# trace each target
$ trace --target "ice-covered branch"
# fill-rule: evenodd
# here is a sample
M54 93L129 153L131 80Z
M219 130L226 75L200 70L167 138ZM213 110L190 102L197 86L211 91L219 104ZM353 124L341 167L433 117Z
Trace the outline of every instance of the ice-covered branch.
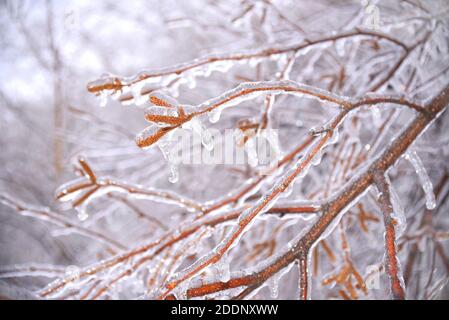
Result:
M260 198L256 204L239 215L238 224L234 226L224 240L218 244L211 254L204 256L187 268L180 272L177 276L170 280L166 286L167 290L159 298L164 298L175 288L181 283L195 275L206 267L219 261L223 256L239 239L244 232L258 215L268 210L273 206L279 196L295 181L297 177L304 177L308 169L312 164L313 159L319 156L323 148L330 143L331 138L334 136L334 132L347 114L347 111L342 111L328 124L328 129L316 143L311 145L306 155L294 164L264 196Z
M193 211L203 211L202 206L190 199L182 197L172 192L148 188L138 185L134 185L107 177L97 177L85 159L81 157L78 161L81 167L80 169L84 176L83 178L72 181L59 187L56 193L56 198L61 201L70 201L73 208L81 208L81 219L86 218L84 211L87 204L94 198L113 191L124 192L132 196L149 199L156 201L175 204Z
M374 94L369 94L360 98L352 98L338 95L322 89L288 80L280 81L268 81L248 83L244 83L231 90L228 91L217 97L207 101L193 108L188 112L185 107L178 106L177 110L173 110L174 114L167 115L171 108L163 108L164 114L160 114L159 109L156 109L157 113L153 113L153 109L149 109L146 115L147 120L156 124L148 127L137 136L136 141L137 145L142 148L147 148L154 144L171 131L190 121L195 117L211 112L217 112L216 109L222 109L237 105L244 101L253 99L262 94L272 94L270 95L283 94L292 95L301 97L306 96L310 97L339 106L346 112L365 105L392 104L402 105L420 112L426 112L422 106L415 102L409 100L402 96L397 97ZM161 127L157 126L157 123L163 123L165 126ZM166 105L169 103L162 103Z
M54 295L58 293L68 284L78 279L84 279L123 263L131 258L140 257L137 261L127 268L114 279L111 284L115 283L134 272L145 263L148 262L166 249L171 247L177 243L186 239L203 228L212 227L237 219L245 209L239 209L231 211L212 217L207 217L191 222L188 221L177 228L164 234L157 239L149 242L101 262L87 267L81 270L76 279L71 276L65 277L56 281L40 292L40 296L45 297ZM302 205L303 210L293 209L286 207L281 208L274 207L266 213L271 214L284 214L283 210L291 211L295 210L298 215L304 214L309 215L313 212L317 213L317 204ZM98 297L106 291L108 286L100 286L99 290L92 292L95 297Z
M383 172L375 172L373 173L376 186L379 192L379 202L384 219L385 229L385 268L389 278L392 295L394 299L405 299L405 286L403 282L403 277L397 253L396 236L397 238L397 228L396 226L399 222L394 218L392 201L391 198L390 186Z
M27 216L46 221L57 226L66 228L79 234L85 236L92 238L121 251L126 249L127 247L112 238L99 232L88 229L73 222L66 218L61 214L51 211L46 208L35 208L29 205L21 203L21 202L7 195L0 194L0 202L12 208L22 215Z
M408 148L442 110L446 109L449 104L449 85L442 90L438 96L428 103L426 114L418 114L409 124L391 143L388 147L373 160L369 166L363 168L349 181L345 185L341 190L332 196L329 200L322 204L323 213L319 218L311 227L307 233L303 236L283 254L278 257L271 263L260 270L243 278L233 279L227 282L234 286L224 285L219 285L216 283L209 284L196 288L189 289L192 296L209 294L230 288L249 284L262 283L272 275L278 272L289 265L301 256L308 256L312 249L325 233L329 234L331 226L335 226L335 222L341 216L341 212L349 207L356 202L359 198L374 182L374 172L385 172L405 153Z
M305 39L299 43L280 47L276 47L259 50L246 51L239 53L231 54L211 55L171 67L158 70L143 71L134 77L129 78L125 78L114 76L108 76L89 83L87 87L89 92L98 94L104 91L115 93L123 90L133 91L129 88L140 83L153 83L158 84L165 81L168 84L186 72L199 70L199 74L207 74L214 70L227 70L232 62L254 59L258 59L291 52L296 52L315 45L336 41L347 38L356 37L370 37L385 40L395 44L405 50L409 47L399 40L385 34L368 30L363 30L358 28L354 30L313 39ZM140 85L138 94L140 95L143 85ZM207 70L200 70L206 66L208 66Z
M200 0L176 5L150 0L134 5L103 6L77 2L66 26L56 23L64 8L50 2L33 7L37 14L27 15L28 6L10 5L0 12L7 37L8 54L3 62L5 77L0 89L0 99L6 107L0 116L7 128L0 137L2 168L0 172L0 204L6 219L0 226L0 234L9 234L0 254L9 262L0 268L1 287L10 299L9 282L37 292L33 298L56 299L284 299L435 298L443 296L449 273L447 214L449 194L448 140L445 136L449 98L448 67L444 59L449 53L447 30L449 11L443 0L426 2L377 0L340 4L329 1L234 0L219 2ZM71 174L60 162L81 154L74 163L76 176L61 186L60 181ZM62 32L69 38L70 47L54 37ZM48 204L49 208L30 205L25 199ZM92 24L79 26L77 13ZM149 60L156 69L138 69ZM93 82L86 81L91 75L106 71ZM109 17L107 22L95 23L99 15ZM151 19L136 19L135 13L144 13ZM160 151L164 157L153 157L153 151ZM376 239L384 237L385 243L379 246ZM50 230L50 238L39 236ZM169 169L168 182L162 176ZM120 105L138 108L113 108ZM403 284L399 258L404 272Z

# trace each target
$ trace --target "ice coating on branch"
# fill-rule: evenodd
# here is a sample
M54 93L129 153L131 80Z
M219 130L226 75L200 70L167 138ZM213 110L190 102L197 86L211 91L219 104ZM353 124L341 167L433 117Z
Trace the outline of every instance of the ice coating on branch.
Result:
M184 128L191 129L202 137L202 143L204 147L210 151L213 147L213 140L211 135L198 118L192 115L193 112L197 115L211 112L219 108L221 109L239 104L247 100L256 98L260 95L289 93L301 97L305 96L344 107L351 106L356 100L346 97L339 96L322 89L298 83L288 80L280 81L268 81L244 83L218 97L212 99L196 107L184 106L182 107L178 106L176 112L164 110L165 106L169 110L172 105L161 98L150 96L150 101L156 105L148 109L146 113L146 120L157 123L159 127L163 127L158 130L151 126L147 128L138 135L136 139L137 145L142 148L147 148L156 142L169 131L180 125ZM251 151L251 145L249 144L248 154L251 166L255 164L254 152Z
M147 121L154 122L160 127L165 127L178 124L180 122L178 110L174 108L169 108L161 106L151 106L145 110L145 118Z
M273 81L251 82L244 83L229 91L217 97L207 101L198 106L199 110L212 110L217 107L225 108L234 106L246 101L253 99L261 95L272 94L289 94L301 97L305 96L322 101L330 102L337 105L351 103L355 101L354 99L347 97L342 97L322 89L302 84L289 80L282 80L280 81Z
M145 115L150 117L153 116L160 116L177 117L178 115L178 110L173 108L169 108L161 106L151 106L145 110Z
M436 202L435 195L433 189L433 185L421 160L416 152L417 151L408 151L405 155L405 157L413 166L421 184L425 195L426 201L426 205L427 209L431 210L436 207Z
M74 200L83 190L79 190L74 192L68 192L68 190L79 185L83 185L86 181L86 177L80 177L64 184L63 184L56 189L54 194L56 199L57 197L60 202L66 202Z
M154 92L149 95L149 100L153 105L162 107L173 108L179 106L179 102L176 99L161 92Z
M325 239L326 238L333 232L340 222L343 216L365 196L369 191L371 187L368 187L365 191L360 194L345 207L325 230L320 237L319 240ZM356 175L349 180L348 185L351 181L355 181L358 177ZM333 198L331 196L330 200L332 201Z
M92 81L87 85L87 88L89 92L97 92L105 90L120 90L122 86L122 84L120 80L116 77L110 74L103 74L98 80Z
M159 141L159 139L167 133L167 131L161 130L164 128L161 128L157 125L152 125L147 127L139 133L136 137L136 143L139 147L143 149L147 149L149 148L155 143Z
M192 265L190 268L194 269L198 265L210 258L216 253L221 252L229 246L232 247L236 245L243 234L254 222L255 217L261 212L265 212L273 206L281 195L289 186L293 184L295 179L289 183L284 182L284 177L281 177L270 189L265 195L260 198L252 207L245 210L239 215L238 224L233 227L222 241L215 247L214 252L209 256L204 256ZM301 178L305 176L310 165L310 160L308 164L303 157L285 175L287 177L299 171L298 177ZM187 274L189 269L182 271L183 274ZM308 148L313 150L313 145Z
M48 221L60 221L50 236L73 233L76 226L110 234L124 241L125 249L121 251L107 243L88 242L84 250L78 250L77 237L63 237L64 245L53 250L47 239L40 239L50 261L59 261L62 253L77 263L85 265L83 280L75 280L70 272L56 285L69 285L49 294L44 298L129 299L160 298L172 276L201 257L213 258L211 264L173 290L174 298L188 299L187 291L210 281L216 283L205 290L226 288L221 282L251 274L245 285L205 295L197 291L196 299L231 298L251 290L255 281L259 287L247 296L257 293L256 298L298 298L298 273L296 259L310 249L317 249L317 264L311 264L313 298L332 299L352 288L337 285L333 287L315 286L330 269L340 269L342 260L336 229L330 234L352 200L372 181L372 175L358 175L371 160L390 165L400 152L383 156L379 146L390 140L391 133L402 127L418 113L386 103L351 110L341 127L339 139L337 130L311 159L307 156L313 148L304 146L329 136L329 127L316 128L309 137L306 131L345 109L341 102L358 102L373 85L385 80L378 96L388 99L396 92L431 100L448 79L443 57L447 52L446 12L431 2L418 5L411 3L384 6L387 1L370 1L370 6L381 5L384 18L380 30L355 29L368 14L363 0L335 7L332 1L305 4L295 1L227 1L216 5L208 0L199 0L177 6L148 3L107 6L104 16L118 22L83 29L82 46L86 40L93 59L75 54L64 60L64 74L71 77L61 82L63 98L75 106L85 103L74 87L87 76L80 68L107 68L126 73L140 70L142 62L162 66L224 48L238 53L211 55L167 68L143 71L130 79L108 75L88 85L90 90L106 105L110 96L123 104L151 106L145 113L149 128L137 138L138 145L145 149L153 145L159 147L145 152L115 135L122 128L135 134L144 127L135 120L142 120L143 110L117 107L92 111L88 117L55 127L56 140L63 141L62 160L71 152L83 147L94 160L99 175L96 180L104 197L89 208L90 218L81 224L73 215L42 213L16 206L20 213ZM169 184L179 179L178 167L169 154L174 154L171 144L162 158L157 150L171 139L168 132L181 134L182 128L192 128L189 115L208 121L220 129L236 128L240 118L254 119L247 145L239 150L246 157L245 148L250 149L250 162L258 167L236 164L187 166L183 171L183 183L176 186ZM41 160L15 167L19 153L27 144L19 140L19 126L11 125L5 130L4 175L1 187L13 193L24 190L27 198L47 203L41 196L49 193L51 186L40 175L52 177L57 169L58 146L45 151ZM383 228L375 200L362 198L340 224L347 234L355 269L379 262L384 249L379 241ZM437 145L449 143L441 137L446 119L445 114L417 145L423 152L423 161L432 165L432 178L438 179L447 151L442 156ZM279 129L280 145L288 153L281 163L270 163L266 174L262 172L265 161L258 145L257 160L253 145L264 133L264 128ZM414 202L417 189L412 176L402 175L402 166L393 169L395 187L416 222L421 220L423 201ZM436 254L436 267L430 280L410 278L409 293L432 298L436 282L445 277L441 258ZM288 79L292 80L324 88L331 92L299 90L300 84L282 88L256 83L217 97L242 81ZM85 177L62 188L60 200L75 202L97 186ZM418 246L423 249L413 271L429 265L434 249L427 233ZM203 126L193 136L197 154L210 154L210 136ZM58 89L47 81L34 88L32 79L43 71L33 69L29 78L25 73L24 81L36 96ZM222 246L215 248L238 224L244 228L227 253L220 257ZM412 227L400 241L402 258L409 254L416 229ZM314 247L320 236L328 234L329 249L335 253L336 262L326 258L323 242ZM5 116L9 125L15 117L22 123L20 108L6 107ZM36 147L31 156L39 155L38 146L30 139L49 140L23 131L23 140ZM296 268L278 288L276 271L281 274L290 267ZM147 16L149 24L140 28L133 9ZM382 290L370 290L365 298L385 298L384 282ZM11 67L11 80L4 83L16 85L21 69ZM28 223L19 216L20 228L40 228L41 223ZM184 106L159 92L167 93L195 106ZM198 244L204 230L206 224L213 236ZM290 207L292 215L269 209ZM429 121L430 112L419 113L420 121ZM402 113L397 119L387 120L393 110ZM213 129L209 129L216 143L214 156L220 149ZM285 179L301 166L297 179ZM75 209L85 213L89 199ZM195 105L215 96L214 104ZM269 192L283 190L278 197L269 198ZM401 211L392 199L393 216ZM301 128L292 126L292 120L300 118ZM84 184L88 187L72 192L68 189ZM91 262L106 256L112 257L99 264ZM82 10L83 14L99 15L95 10ZM104 172L122 179L101 177ZM33 232L23 232L23 243ZM186 197L171 193L169 189L176 189ZM417 42L431 29L424 43ZM361 181L348 181L356 173ZM350 27L340 18L348 15ZM26 176L33 185L25 189ZM319 199L319 204L299 199ZM30 118L40 125L41 116ZM54 57L44 52L49 64ZM182 108L189 122L183 123ZM405 225L396 216L399 229ZM150 189L161 185L169 190ZM27 102L14 94L13 100ZM242 21L241 25L231 25L231 21ZM285 263L281 256L285 254L290 255ZM335 33L325 30L335 25ZM174 211L167 203L177 203ZM355 97L350 99L329 92ZM263 278L256 273L264 268ZM109 178L114 186L105 186ZM435 221L435 229L444 217ZM35 26L34 20L24 26ZM254 206L264 207L258 213ZM255 49L242 52L242 47ZM268 97L277 102L270 105Z
M257 55L259 53L253 49L236 54L213 54L184 63L161 69L142 71L134 77L121 79L112 75L106 74L99 79L89 83L87 87L89 92L95 93L109 91L109 94L117 94L120 96L119 90L123 90L123 92L130 90L134 96L135 102L138 105L142 103L141 89L146 85L166 87L170 86L176 88L182 83L187 84L191 89L196 86L196 82L195 78L199 76L208 77L214 72L227 72L232 66L234 60L246 59L253 55ZM260 62L260 58L250 59L251 63L256 63Z
M392 205L393 213L392 211L392 216L395 220L396 222L395 229L397 233L397 237L401 236L404 232L406 229L406 216L402 205L399 197L395 189L391 183L387 175L386 177L387 183L388 183L391 196L390 199Z

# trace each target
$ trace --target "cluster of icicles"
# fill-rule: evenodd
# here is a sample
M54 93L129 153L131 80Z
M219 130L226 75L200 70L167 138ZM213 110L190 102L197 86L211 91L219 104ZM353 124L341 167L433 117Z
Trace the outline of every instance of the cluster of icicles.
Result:
M152 105L145 112L145 119L152 124L135 137L137 145L144 149L157 145L170 166L169 181L173 183L177 182L179 178L178 164L173 156L174 145L172 136L176 128L187 129L200 136L202 145L207 151L212 151L214 147L214 138L202 121L206 114L211 124L218 122L224 109L235 106L245 101L269 94L273 96L279 94L288 94L300 97L310 97L321 101L320 96L327 96L327 102L341 100L342 97L337 96L319 89L287 80L243 83L219 96L211 99L197 106L181 105L175 99L156 90L146 94L144 88L146 83L155 81L155 77L151 77L112 92L104 90L99 93L102 106L106 103L108 94L117 99L122 96L126 88L132 92L132 99L126 100L126 103L133 102L137 105L148 103ZM249 164L254 167L258 165L258 156L254 142L250 139L244 142L244 149L247 155ZM243 133L236 131L235 141L241 141ZM286 86L296 90L288 91L278 89ZM156 80L162 81L162 87L168 83L157 78ZM308 92L313 94L305 95L301 92ZM113 81L110 77L103 81ZM344 97L346 101L351 101L349 97ZM276 150L279 157L281 150ZM166 77L171 78L172 74Z
M202 68L194 68L182 76L170 73L156 77L149 77L131 85L123 86L119 90L99 91L100 102L102 106L106 105L108 96L119 100L124 104L142 105L147 103L151 104L145 112L145 117L151 124L138 135L136 139L138 145L145 149L156 144L171 168L167 179L172 183L176 183L179 179L178 163L175 162L172 154L173 144L170 140L171 129L179 127L190 130L201 137L201 144L207 150L212 151L214 147L214 138L201 120L206 114L210 122L215 123L219 121L222 111L226 108L237 105L244 101L268 94L280 94L284 92L275 90L269 91L260 90L247 95L243 95L231 99L237 92L248 89L262 88L276 84L280 86L299 86L293 81L274 81L247 83L227 92L223 95L205 102L197 106L188 106L179 104L175 99L157 91L144 89L148 84L153 88L170 88L171 95L176 96L178 86L183 83L187 83L192 89L195 85L195 77L199 75L204 76L215 70L222 71L228 70L231 66L231 62L216 62L208 65L206 69ZM423 165L416 152L410 151L403 157L409 160L417 174L424 191L427 209L433 209L436 205L432 184ZM392 188L392 200L395 218L398 224L398 234L402 233L405 227L405 216L398 197ZM214 266L221 281L227 281L232 278L226 253ZM221 249L220 244L210 254L204 256L191 266L174 275L172 279L181 279L198 265L212 256ZM289 271L289 267L271 277L267 284L270 288L272 298L276 298L278 294L277 284L281 276ZM324 147L338 142L338 129L336 129L331 139L312 160L311 165L316 165L320 163ZM245 144L250 164L257 165L257 154L252 143ZM181 286L177 292L186 292L187 286L199 281L203 284L204 280L194 278ZM239 222L247 218L252 213L249 208L239 216ZM337 220L326 232L323 238L332 231L338 222ZM308 173L308 167L301 172L299 178L303 178ZM308 91L315 90L318 97L321 93L318 89L307 87ZM263 196L256 205L264 203L267 199ZM229 232L228 237L232 236L239 224ZM268 207L274 204L278 198L270 200ZM218 102L229 101L216 107L212 107ZM289 195L289 189L281 195L285 197ZM221 243L225 245L228 239L226 237ZM300 162L287 173L295 170ZM99 81L111 81L111 77ZM302 93L290 93L302 97ZM272 190L279 187L276 183ZM132 98L126 98L130 92ZM320 133L324 130L315 130ZM260 264L257 268L261 268Z
M212 55L173 67L154 71L145 71L133 78L126 80L120 80L112 75L106 74L98 80L89 83L88 90L95 93L99 98L100 106L107 106L108 96L124 105L134 105L139 106L147 104L151 105L145 112L145 119L152 124L135 137L137 145L143 149L148 148L153 145L157 145L161 151L164 158L169 164L168 181L175 184L179 179L179 165L173 155L175 147L172 137L174 131L170 127L179 127L189 130L200 137L202 146L211 153L214 147L214 138L202 120L207 116L211 124L218 122L222 112L225 108L233 106L262 94L258 93L233 100L209 111L203 112L207 107L213 104L216 99L212 99L198 106L180 105L174 97L178 97L180 85L186 85L192 90L196 85L196 77L208 77L213 72L226 73L233 65L233 61L227 56ZM258 162L256 148L251 139L244 144L244 151L247 155L249 164L254 167ZM288 54L272 55L272 58L280 65L285 64ZM240 60L239 62L255 66L261 62L261 58L253 58ZM243 132L236 132L235 141L242 140ZM245 55L254 56L253 52L248 51ZM192 113L202 113L199 115L192 118ZM258 84L252 83L246 86L253 86ZM228 92L227 96L231 96L233 92ZM103 88L96 92L96 88ZM242 90L242 86L236 89ZM169 95L162 93L166 91Z

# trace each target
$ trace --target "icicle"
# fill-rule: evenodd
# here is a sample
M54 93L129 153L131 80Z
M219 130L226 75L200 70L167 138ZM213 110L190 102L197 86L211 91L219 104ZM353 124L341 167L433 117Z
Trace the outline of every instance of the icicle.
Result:
M219 72L223 73L228 71L233 65L233 63L228 61L217 61L217 62L213 64L213 68L210 68L210 72L216 71Z
M332 135L328 143L329 145L336 144L339 140L339 132L338 128L334 128L336 129L333 129Z
M321 163L322 157L323 152L321 150L317 152L313 158L311 162L313 166L317 166Z
M147 101L147 97L141 94L141 92L145 84L146 83L142 81L135 84L131 87L131 91L134 101L134 103L138 106L143 104Z
M251 139L247 141L245 145L245 149L247 153L248 157L248 162L251 167L256 167L258 164L258 157L257 152L254 141L255 140Z
M196 76L195 72L191 71L190 72L186 72L184 76L183 81L185 83L189 89L194 89L196 86Z
M86 221L89 216L87 212L86 211L87 201L86 201L78 207L76 208L77 212L77 216L80 221Z
M151 106L145 110L145 119L150 122L154 122L160 127L165 127L170 126L177 121L179 121L178 117L179 115L177 109L164 107L160 106Z
M122 90L118 90L114 91L111 95L111 96L113 100L117 100L121 97L122 93Z
M168 180L170 183L174 183L178 182L179 178L179 172L178 167L174 160L170 150L170 142L164 142L166 143L161 143L158 145L163 155L164 159L168 161L170 167L169 171Z
M214 109L208 113L209 121L212 123L217 123L219 120L221 115L222 109L220 108L216 108Z
M436 201L435 196L433 191L433 187L432 183L422 162L418 155L415 151L410 151L405 154L405 158L410 161L413 166L422 186L423 190L425 194L426 201L426 205L427 209L431 210L436 207Z
M98 96L99 98L99 103L100 107L105 107L107 105L108 99L108 95L106 91L101 91L103 92L100 92Z

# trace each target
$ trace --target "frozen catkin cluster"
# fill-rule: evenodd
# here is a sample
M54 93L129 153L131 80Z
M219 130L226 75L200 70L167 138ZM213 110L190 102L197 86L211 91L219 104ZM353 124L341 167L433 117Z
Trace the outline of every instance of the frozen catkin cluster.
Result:
M86 24L77 27L86 40L102 33L97 52L88 53L83 65L100 64L110 71L89 82L94 67L86 71L66 60L55 39L51 44L55 61L66 61L65 69L84 76L69 82L55 66L53 93L55 128L51 152L55 155L54 178L60 186L47 191L52 197L35 205L21 192L9 192L7 179L0 182L1 215L30 217L22 222L25 231L34 219L42 221L49 232L48 258L22 264L23 258L0 261L0 287L18 286L26 294L39 299L431 299L448 298L449 265L447 200L449 192L448 143L449 65L445 59L449 53L449 7L446 1L354 1L345 5L330 1L234 1L223 2L147 3L109 7L75 7L86 14ZM117 30L109 34L105 26L89 27L90 19L109 10L115 10ZM58 122L58 103L67 107L63 108L72 121ZM74 82L83 92L68 101ZM31 41L24 21L20 25L25 41ZM35 59L42 59L39 47L30 46ZM140 12L151 12L151 17L132 18ZM147 27L132 27L140 18ZM110 48L99 45L105 40L114 45ZM59 250L49 243L65 244ZM74 105L87 102L85 109ZM62 12L57 5L51 11ZM82 49L87 43L75 43Z

